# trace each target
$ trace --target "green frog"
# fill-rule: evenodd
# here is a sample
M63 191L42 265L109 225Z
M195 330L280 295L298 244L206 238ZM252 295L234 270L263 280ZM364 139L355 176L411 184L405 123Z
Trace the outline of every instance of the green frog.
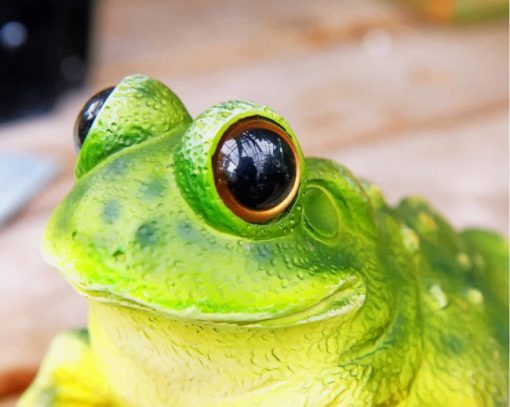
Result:
M159 81L135 74L90 98L78 116L74 137L79 148L74 187L53 214L44 234L43 251L45 257L89 303L88 329L67 331L55 338L32 385L20 399L19 406L237 406L485 406L508 405L508 245L505 238L486 230L455 231L423 198L405 198L396 206L388 205L379 187L355 177L347 168L329 160L304 157L292 128L282 116L264 105L237 100L216 104L193 120L178 97Z

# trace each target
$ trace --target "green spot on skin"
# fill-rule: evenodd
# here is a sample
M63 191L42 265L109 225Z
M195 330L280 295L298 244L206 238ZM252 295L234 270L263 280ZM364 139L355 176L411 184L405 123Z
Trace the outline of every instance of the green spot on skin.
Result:
M333 199L329 192L318 186L312 186L307 189L304 198L304 210L303 212L305 221L311 232L321 238L333 238L337 235L339 226L338 213Z
M120 249L117 249L113 254L113 256L116 261L121 263L125 261L126 257L124 251Z
M176 225L177 233L179 237L183 241L189 241L199 243L203 243L204 239L200 232L196 229L192 223L185 221L183 222L178 222Z
M129 162L129 157L125 156L121 156L112 161L105 171L105 175L108 177L114 178L121 175L127 170Z
M115 200L111 200L106 202L104 206L103 213L103 218L105 223L109 224L113 224L118 218L119 217L121 208L119 203Z
M153 179L149 181L141 184L140 191L144 198L154 198L163 197L165 189L165 185L163 179Z
M459 355L462 351L464 347L462 341L457 336L453 335L452 335L445 334L441 335L441 344L443 345L443 349L442 349L446 354L455 355Z
M143 247L152 246L157 240L157 231L156 222L152 221L154 222L149 222L142 225L137 229L135 238L138 243Z

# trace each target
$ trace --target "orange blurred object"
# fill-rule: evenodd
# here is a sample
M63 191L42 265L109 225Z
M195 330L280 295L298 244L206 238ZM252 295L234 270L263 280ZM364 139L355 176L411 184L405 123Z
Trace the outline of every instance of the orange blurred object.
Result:
M509 6L507 0L402 0L401 2L409 6L420 15L431 20L443 22L461 22L474 21L497 18L508 18Z

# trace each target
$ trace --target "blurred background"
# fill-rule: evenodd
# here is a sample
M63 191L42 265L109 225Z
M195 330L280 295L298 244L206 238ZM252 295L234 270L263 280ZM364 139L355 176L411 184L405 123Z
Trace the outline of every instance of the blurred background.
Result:
M246 99L269 105L288 119L300 141L305 154L329 157L349 166L354 173L379 184L392 204L405 195L416 194L424 196L458 228L482 225L508 235L508 0L442 0L398 1L357 0L185 1L149 0L60 1L54 0L2 0L0 7L0 304L0 406L12 406L17 394L31 380L52 336L65 328L83 326L86 322L85 302L42 260L40 253L41 233L52 210L72 187L74 166L73 121L84 102L96 91L112 85L128 74L141 73L156 77L174 89L194 116L217 102L232 99Z

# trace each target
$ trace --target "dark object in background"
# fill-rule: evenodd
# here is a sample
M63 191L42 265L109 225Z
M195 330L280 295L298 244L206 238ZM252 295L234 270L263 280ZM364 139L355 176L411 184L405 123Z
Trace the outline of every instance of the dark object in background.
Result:
M65 88L78 86L84 82L88 66L89 52L89 41L92 16L93 0L1 0L0 5L0 122L51 108L59 95Z

